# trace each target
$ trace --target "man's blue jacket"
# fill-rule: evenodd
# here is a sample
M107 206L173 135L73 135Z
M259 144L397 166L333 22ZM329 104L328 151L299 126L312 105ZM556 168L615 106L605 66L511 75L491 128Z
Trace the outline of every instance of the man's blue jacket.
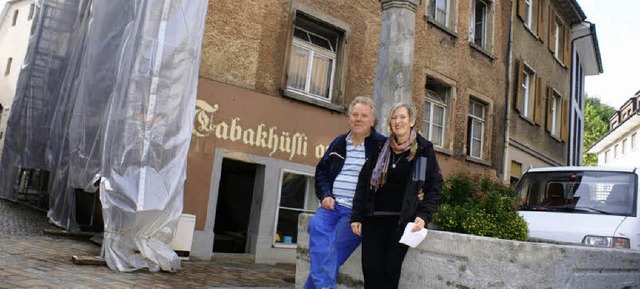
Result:
M333 197L332 191L333 185L335 179L342 169L346 158L346 138L349 133L348 132L341 135L332 141L324 155L317 165L315 173L315 180L316 194L321 202L326 196ZM386 137L378 133L372 126L370 135L364 139L366 162L377 159L377 155L380 151L386 139Z

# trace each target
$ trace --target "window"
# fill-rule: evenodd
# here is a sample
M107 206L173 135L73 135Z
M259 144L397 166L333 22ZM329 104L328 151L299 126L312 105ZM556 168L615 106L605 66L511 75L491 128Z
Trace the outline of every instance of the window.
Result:
M567 101L563 99L561 95L552 87L548 87L547 100L547 106L546 129L551 135L563 141L568 141L568 120Z
M559 136L560 126L561 120L560 122L561 114L560 116L561 110L561 98L558 94L554 93L553 93L551 98L550 101L550 107L549 112L551 116L551 122L550 129L551 127L550 133L555 136Z
M12 58L10 58L12 57L8 58L5 71L5 75L9 75L10 73L12 62Z
M510 179L510 184L512 188L515 188L517 183L520 179L522 175L522 164L518 162L514 161L511 162Z
M338 47L341 36L341 32L325 23L317 21L299 12L298 12L295 19L292 45L289 60L287 76L287 90L296 94L325 102L330 102L334 101L334 89L336 81L336 70L338 58Z
M467 155L477 158L482 158L482 152L484 132L485 116L485 105L475 100L470 100L469 107L469 114L467 128L468 137L467 144Z
M619 153L618 155L619 150L619 146L617 143L614 147L614 159L618 159Z
M434 21L451 30L455 30L455 0L429 0L427 7L427 17Z
M28 19L29 20L31 20L33 18L35 10L35 5L33 2L30 6L29 10Z
M516 94L515 107L522 117L532 121L537 124L540 124L542 113L542 100L540 92L541 88L540 87L542 82L540 77L536 77L534 70L524 63L524 61L520 58L519 63L518 90Z
M524 18L525 25L530 28L532 28L532 8L531 1L533 0L524 0Z
M607 150L606 152L605 150L604 161L605 164L609 162L610 158L610 150Z
M533 104L535 90L534 81L535 77L533 73L530 69L524 69L522 72L522 83L521 87L522 91L522 106L521 115L526 118L529 117L529 118L533 116L534 102Z
M277 226L275 239L277 243L281 243L288 244L297 242L298 229L298 215L301 213L314 213L319 206L319 202L315 194L314 177L292 172L284 171L281 175L280 200L277 221Z
M20 11L16 9L15 11L14 9L14 13L12 22L12 26L15 26L16 25L19 12Z
M635 150L636 146L636 137L637 133L633 133L631 136L630 144L631 148L631 150Z
M559 46L561 43L561 32L560 27L557 21L555 22L554 23L554 32L553 30L554 38L554 50L553 48L554 53L554 57L557 57L555 58L560 59L559 50Z
M568 67L570 66L571 57L570 30L567 26L564 25L562 21L557 15L553 9L549 9L549 48L553 54L555 58Z
M518 0L518 15L522 20L525 26L533 33L537 34L541 38L543 37L544 17L541 0Z
M473 3L473 7L471 15L470 39L472 40L472 43L483 49L487 51L491 50L490 44L491 32L491 6L489 0L474 0Z
M435 79L428 77L427 80L426 88L425 104L423 112L423 135L436 146L439 147L444 147L446 136L445 136L448 105L448 101L450 97L451 87L438 81Z
M627 151L627 139L624 139L622 142L621 151L622 155L625 155Z

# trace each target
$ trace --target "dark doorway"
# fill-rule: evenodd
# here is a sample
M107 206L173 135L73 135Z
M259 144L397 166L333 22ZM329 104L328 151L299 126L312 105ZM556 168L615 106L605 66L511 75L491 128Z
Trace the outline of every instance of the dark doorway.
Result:
M224 159L222 163L221 177L219 187L214 230L214 241L213 252L230 253L246 253L247 236L249 228L254 185L257 165L228 159Z

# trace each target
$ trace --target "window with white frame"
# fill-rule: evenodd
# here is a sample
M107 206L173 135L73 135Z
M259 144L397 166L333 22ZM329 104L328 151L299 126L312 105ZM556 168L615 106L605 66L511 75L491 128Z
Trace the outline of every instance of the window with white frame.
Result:
M562 124L561 121L561 117L562 109L561 111L562 103L561 104L562 99L561 96L554 90L550 99L550 107L549 112L551 116L550 133L555 136L560 136L560 129Z
M619 146L617 143L614 147L614 159L618 159L619 153Z
M621 154L624 155L626 154L627 150L627 139L625 138L622 142L621 150Z
M610 154L611 152L610 150L606 150L604 156L604 162L605 164L609 162L610 158Z
M541 0L518 0L518 16L522 19L523 23L529 30L531 32L539 36L542 36L544 32L543 31L544 15Z
M298 215L301 213L314 213L319 206L319 202L315 193L314 180L313 176L301 174L296 172L288 171L281 172L280 191L280 198L277 218L276 222L275 243L284 244L293 244L297 242L298 229Z
M477 158L482 158L482 154L484 139L485 113L486 108L484 104L476 100L471 99L469 103L469 111L467 129L467 155Z
M451 30L455 30L455 10L456 12L455 5L456 7L455 0L429 0L427 7L427 16L432 20Z
M532 27L532 13L533 15L532 2L534 0L523 0L524 6L524 22L527 27L531 29Z
M451 87L432 78L428 77L427 80L425 100L425 105L423 111L423 123L422 127L424 136L436 146L441 147L445 147L446 131L446 121L448 113L448 102L451 92Z
M633 133L631 136L630 144L631 148L631 150L635 150L636 146L637 143L636 138L637 133Z
M533 118L534 109L535 93L535 74L532 69L525 65L521 77L522 77L521 92L522 102L521 115L526 118Z
M298 11L295 19L292 45L290 51L287 78L287 90L295 92L304 96L332 103L334 91L334 85L336 81L336 70L338 59L338 48L342 33L328 24L316 20Z
M570 66L571 58L571 48L570 41L571 35L570 28L564 24L561 18L555 13L554 9L550 8L549 11L549 48L552 52L555 58L566 66Z
M479 47L487 51L491 50L490 44L491 44L490 37L491 39L492 25L491 27L492 10L491 1L487 0L473 0L473 6L471 15L470 28L470 38L472 42Z

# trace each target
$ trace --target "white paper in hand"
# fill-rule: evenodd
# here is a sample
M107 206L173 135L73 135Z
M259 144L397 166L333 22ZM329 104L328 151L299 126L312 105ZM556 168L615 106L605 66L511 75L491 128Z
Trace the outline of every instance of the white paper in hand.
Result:
M412 230L415 225L415 223L411 222L409 222L405 228L404 232L399 242L407 245L413 248L417 247L426 237L428 230L424 228L416 232L412 232Z

